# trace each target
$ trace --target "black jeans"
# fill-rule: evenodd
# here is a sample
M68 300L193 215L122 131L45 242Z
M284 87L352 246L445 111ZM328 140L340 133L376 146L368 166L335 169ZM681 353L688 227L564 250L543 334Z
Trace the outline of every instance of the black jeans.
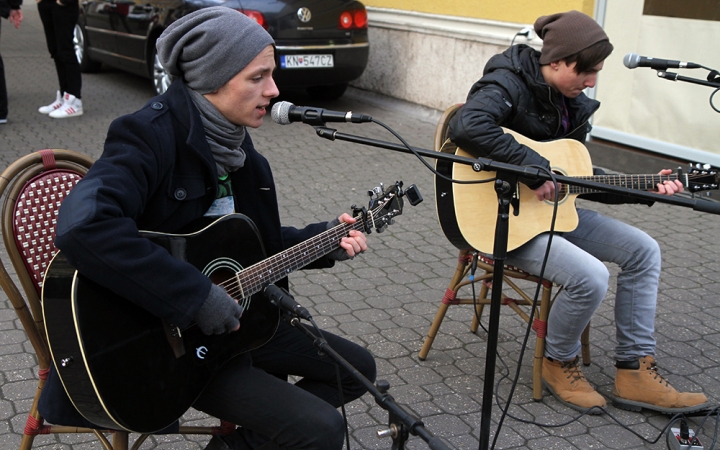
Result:
M226 420L263 435L271 440L262 449L300 449L335 450L343 448L344 423L337 409L342 404L337 381L336 366L331 358L320 354L308 336L283 321L273 339L263 347L230 360L214 377L192 407L214 416ZM374 358L363 348L347 340L326 332L324 334L330 346L370 381L375 382L376 369ZM365 388L346 371L341 369L342 400L346 403L358 398L366 392ZM288 374L302 378L294 385L286 381ZM245 446L234 441L235 448L258 448L251 446Z
M48 50L55 63L61 93L68 93L81 99L81 76L80 67L74 51L73 37L74 29L79 17L79 8L77 4L71 4L64 6L59 5L53 0L43 0L38 3L38 10L44 29Z

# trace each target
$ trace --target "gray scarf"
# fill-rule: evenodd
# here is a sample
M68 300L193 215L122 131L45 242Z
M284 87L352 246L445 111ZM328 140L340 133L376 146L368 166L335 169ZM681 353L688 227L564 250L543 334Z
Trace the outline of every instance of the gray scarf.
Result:
M240 147L245 137L246 131L244 126L237 126L229 121L216 109L214 105L201 94L192 89L188 88L193 102L199 111L203 124L207 141L211 150L217 166L218 176L222 177L242 167L246 157L245 152Z

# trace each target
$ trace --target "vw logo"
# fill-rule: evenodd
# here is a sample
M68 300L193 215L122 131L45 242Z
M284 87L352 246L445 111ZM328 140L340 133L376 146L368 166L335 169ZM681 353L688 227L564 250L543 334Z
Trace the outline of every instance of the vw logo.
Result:
M306 7L298 8L297 15L298 18L301 22L306 23L310 21L312 15L310 10Z

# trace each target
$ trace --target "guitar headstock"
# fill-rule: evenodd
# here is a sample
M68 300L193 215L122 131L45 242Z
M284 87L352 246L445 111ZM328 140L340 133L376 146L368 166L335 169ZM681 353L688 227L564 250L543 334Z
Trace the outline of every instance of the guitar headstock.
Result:
M720 186L720 175L717 168L712 167L708 164L703 164L697 163L695 164L690 164L687 174L682 175L681 170L678 171L678 176L688 190L692 193L711 190L717 190Z
M365 225L363 226L368 234L374 227L378 232L383 232L388 226L394 224L394 217L401 215L403 207L403 197L407 197L410 204L414 206L422 202L423 198L418 189L414 184L403 191L403 181L397 181L395 184L386 189L381 185L369 191L368 194L371 198L367 210L355 210L356 213L360 212L363 216Z

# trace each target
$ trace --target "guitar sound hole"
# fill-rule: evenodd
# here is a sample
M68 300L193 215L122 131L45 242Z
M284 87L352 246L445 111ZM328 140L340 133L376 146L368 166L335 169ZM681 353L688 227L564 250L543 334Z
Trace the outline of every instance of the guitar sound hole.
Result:
M558 194L558 202L562 202L568 195L568 187L567 185L563 185Z
M224 282L231 279L235 274L235 272L229 269L220 269L215 271L209 275L210 280L215 284L220 285Z
M237 274L242 271L243 267L240 263L230 258L222 257L213 260L204 267L202 271L213 283L222 287L234 298L238 299L242 289L243 288L233 281Z
M563 202L565 198L569 195L568 193L569 185L565 184L562 184L560 189L558 193L558 203L559 203ZM552 171L557 175L565 176L567 175L558 171ZM554 204L554 200L550 200L549 202Z

